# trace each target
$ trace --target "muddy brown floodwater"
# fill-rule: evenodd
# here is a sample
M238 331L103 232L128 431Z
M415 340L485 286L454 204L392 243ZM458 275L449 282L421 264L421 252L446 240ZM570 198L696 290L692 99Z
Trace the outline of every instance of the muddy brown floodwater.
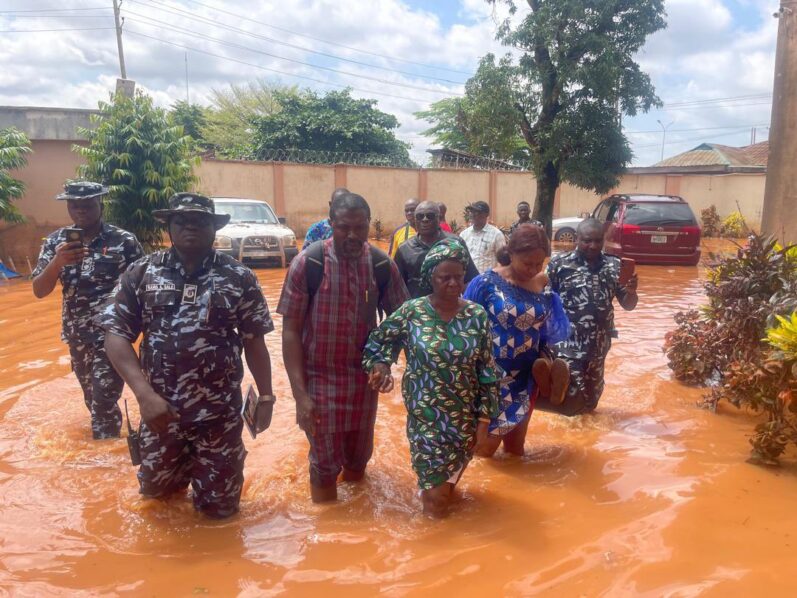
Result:
M279 400L271 430L253 442L247 437L246 479L240 515L226 522L210 522L195 514L186 496L163 503L140 498L124 440L93 442L77 382L69 372L67 348L58 340L60 292L40 302L33 298L29 282L0 283L0 589L15 596L143 595L290 596L424 596L444 592L465 596L708 596L793 595L797 519L792 516L797 486L794 466L772 471L745 464L753 419L742 413L711 414L695 407L701 392L673 382L660 348L675 311L702 301L701 269L640 266L640 308L630 313L618 309L619 336L608 359L606 391L596 415L571 419L535 412L529 431L526 457L475 461L463 477L454 514L436 523L421 516L404 430L405 414L398 391L381 399L374 458L362 485L342 485L338 504L317 507L308 501L307 442L294 423L294 410L282 364L279 330L268 336ZM276 306L284 271L257 270L272 309Z

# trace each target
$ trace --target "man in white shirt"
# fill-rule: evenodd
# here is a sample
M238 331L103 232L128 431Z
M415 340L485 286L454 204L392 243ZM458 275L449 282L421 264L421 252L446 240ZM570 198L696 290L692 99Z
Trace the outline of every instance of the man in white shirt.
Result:
M504 235L497 227L487 223L490 210L489 205L484 201L477 201L466 207L470 215L472 224L459 235L466 244L475 265L479 272L483 273L497 265L497 253L506 243Z

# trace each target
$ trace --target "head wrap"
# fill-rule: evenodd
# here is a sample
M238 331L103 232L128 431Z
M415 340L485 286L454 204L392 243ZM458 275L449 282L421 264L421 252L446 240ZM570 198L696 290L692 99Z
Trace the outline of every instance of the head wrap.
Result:
M469 255L462 241L457 238L452 237L441 240L434 244L427 254L421 266L420 279L420 288L430 293L432 289L431 279L434 269L442 262L450 260L456 261L462 264L463 268L467 269L469 261Z

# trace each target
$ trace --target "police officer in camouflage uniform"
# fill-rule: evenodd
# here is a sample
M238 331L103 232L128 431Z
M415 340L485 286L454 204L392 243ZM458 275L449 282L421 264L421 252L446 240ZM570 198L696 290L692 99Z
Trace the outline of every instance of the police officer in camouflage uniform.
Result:
M263 336L274 329L267 305L254 273L232 258L213 250L215 232L229 222L229 215L215 214L213 201L195 193L178 193L169 199L169 209L152 213L167 224L173 248L153 253L133 264L121 277L112 302L102 316L109 358L136 395L143 421L140 432L141 465L138 474L141 493L148 497L165 497L192 485L194 506L209 517L222 518L238 512L246 451L243 446L241 409L242 351L261 395L272 395L270 358ZM139 362L132 345L142 333Z
M65 184L64 192L55 198L67 202L67 210L76 228L82 229L83 241L67 242L66 228L60 228L48 236L43 243L36 267L32 274L34 295L39 298L49 295L60 279L63 294L62 309L62 338L69 346L72 368L81 385L85 403L91 415L92 434L95 439L114 438L119 437L122 420L118 403L123 387L122 380L108 361L104 348L104 331L92 321L110 295L119 277L128 266L143 255L142 248L133 234L102 221L102 198L109 190L97 183L83 181Z
M611 346L611 336L615 334L613 300L616 296L623 309L633 310L638 303L637 289L638 279L635 273L623 287L619 282L621 259L603 252L604 237L602 224L593 218L582 221L578 228L575 251L555 256L550 260L547 270L552 290L560 295L567 315L572 325L569 339L552 347L554 356L564 358L570 366L570 384L564 402L557 406L537 406L569 416L593 411L596 407L604 389L604 362Z

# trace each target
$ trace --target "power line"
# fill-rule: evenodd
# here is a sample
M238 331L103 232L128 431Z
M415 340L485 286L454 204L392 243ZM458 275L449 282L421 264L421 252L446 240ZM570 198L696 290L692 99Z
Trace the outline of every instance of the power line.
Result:
M102 15L35 15L31 15L27 14L25 15L17 15L12 17L14 20L27 18L32 19L78 19L101 18L108 18L113 16L108 14Z
M440 90L404 83L400 83L356 73L341 70L330 67L323 66L285 57L232 42L208 36L192 30L174 26L163 27L140 23L146 26L154 27L158 29L171 31L193 36L200 36L205 40L221 45L244 50L267 56L289 62L350 77L354 77L376 82L385 85L389 85L449 96L463 95L455 92ZM132 22L129 18L127 22Z
M469 72L402 59L354 47L305 34L285 28L273 25L204 3L193 0L187 0L192 3L236 18L242 20L301 37L364 54L381 58L389 61L413 65L431 69L447 71L472 76L473 72ZM155 0L148 0L152 2Z
M772 94L766 93L759 94L755 94L742 96L736 96L716 98L712 98L697 100L687 100L664 102L665 107L677 107L691 105L698 105L722 102L742 100L748 101L748 100L772 98Z
M718 104L714 105L692 106L681 107L672 109L680 111L683 110L708 110L729 109L742 108L756 106L762 106L771 105L771 101L765 102L756 102L737 104ZM656 109L655 112L663 112L667 110L667 108Z
M48 8L38 9L16 10L6 10L0 11L0 14L13 14L20 13L43 12L66 12L79 11L102 10L110 10L110 7L99 6L99 7L68 8L54 8L52 9Z
M104 30L115 29L115 27L96 27L92 28L75 28L53 29L20 30L1 30L0 33L28 33L51 32L59 32L82 31L97 31Z
M126 33L150 39L187 50L248 66L262 70L300 79L307 80L322 84L328 86L344 89L350 89L364 93L376 95L420 103L428 103L432 100L415 98L384 93L384 92L354 87L352 86L334 83L315 78L270 68L257 64L248 62L208 51L166 40L129 29L125 29Z
M707 127L683 129L676 129L670 130L671 133L676 132L687 132L698 131L717 130L738 129L743 127L746 128L761 127L765 128L769 126L768 124L751 124L749 125L723 126L724 127ZM657 134L661 132L660 130L650 130L646 131L623 131L624 134L650 134L655 133Z
M669 141L664 145L671 145L689 143L696 141L703 141L705 137L697 137L693 138ZM738 135L747 132L747 127L732 132L719 134L714 136L716 138ZM634 149L640 149L657 148L661 147L662 143L655 143L657 144L636 145Z
M365 62L317 50L307 47L287 42L223 23L182 10L170 7L161 8L157 6L152 6L157 10L189 19L207 25L238 33L257 39L337 60L384 71L393 72L412 77L443 82L456 85L463 85L463 82L427 75L423 75ZM146 19L161 24L161 22L148 16L127 9L125 13ZM167 6L153 0L145 0L153 4Z

